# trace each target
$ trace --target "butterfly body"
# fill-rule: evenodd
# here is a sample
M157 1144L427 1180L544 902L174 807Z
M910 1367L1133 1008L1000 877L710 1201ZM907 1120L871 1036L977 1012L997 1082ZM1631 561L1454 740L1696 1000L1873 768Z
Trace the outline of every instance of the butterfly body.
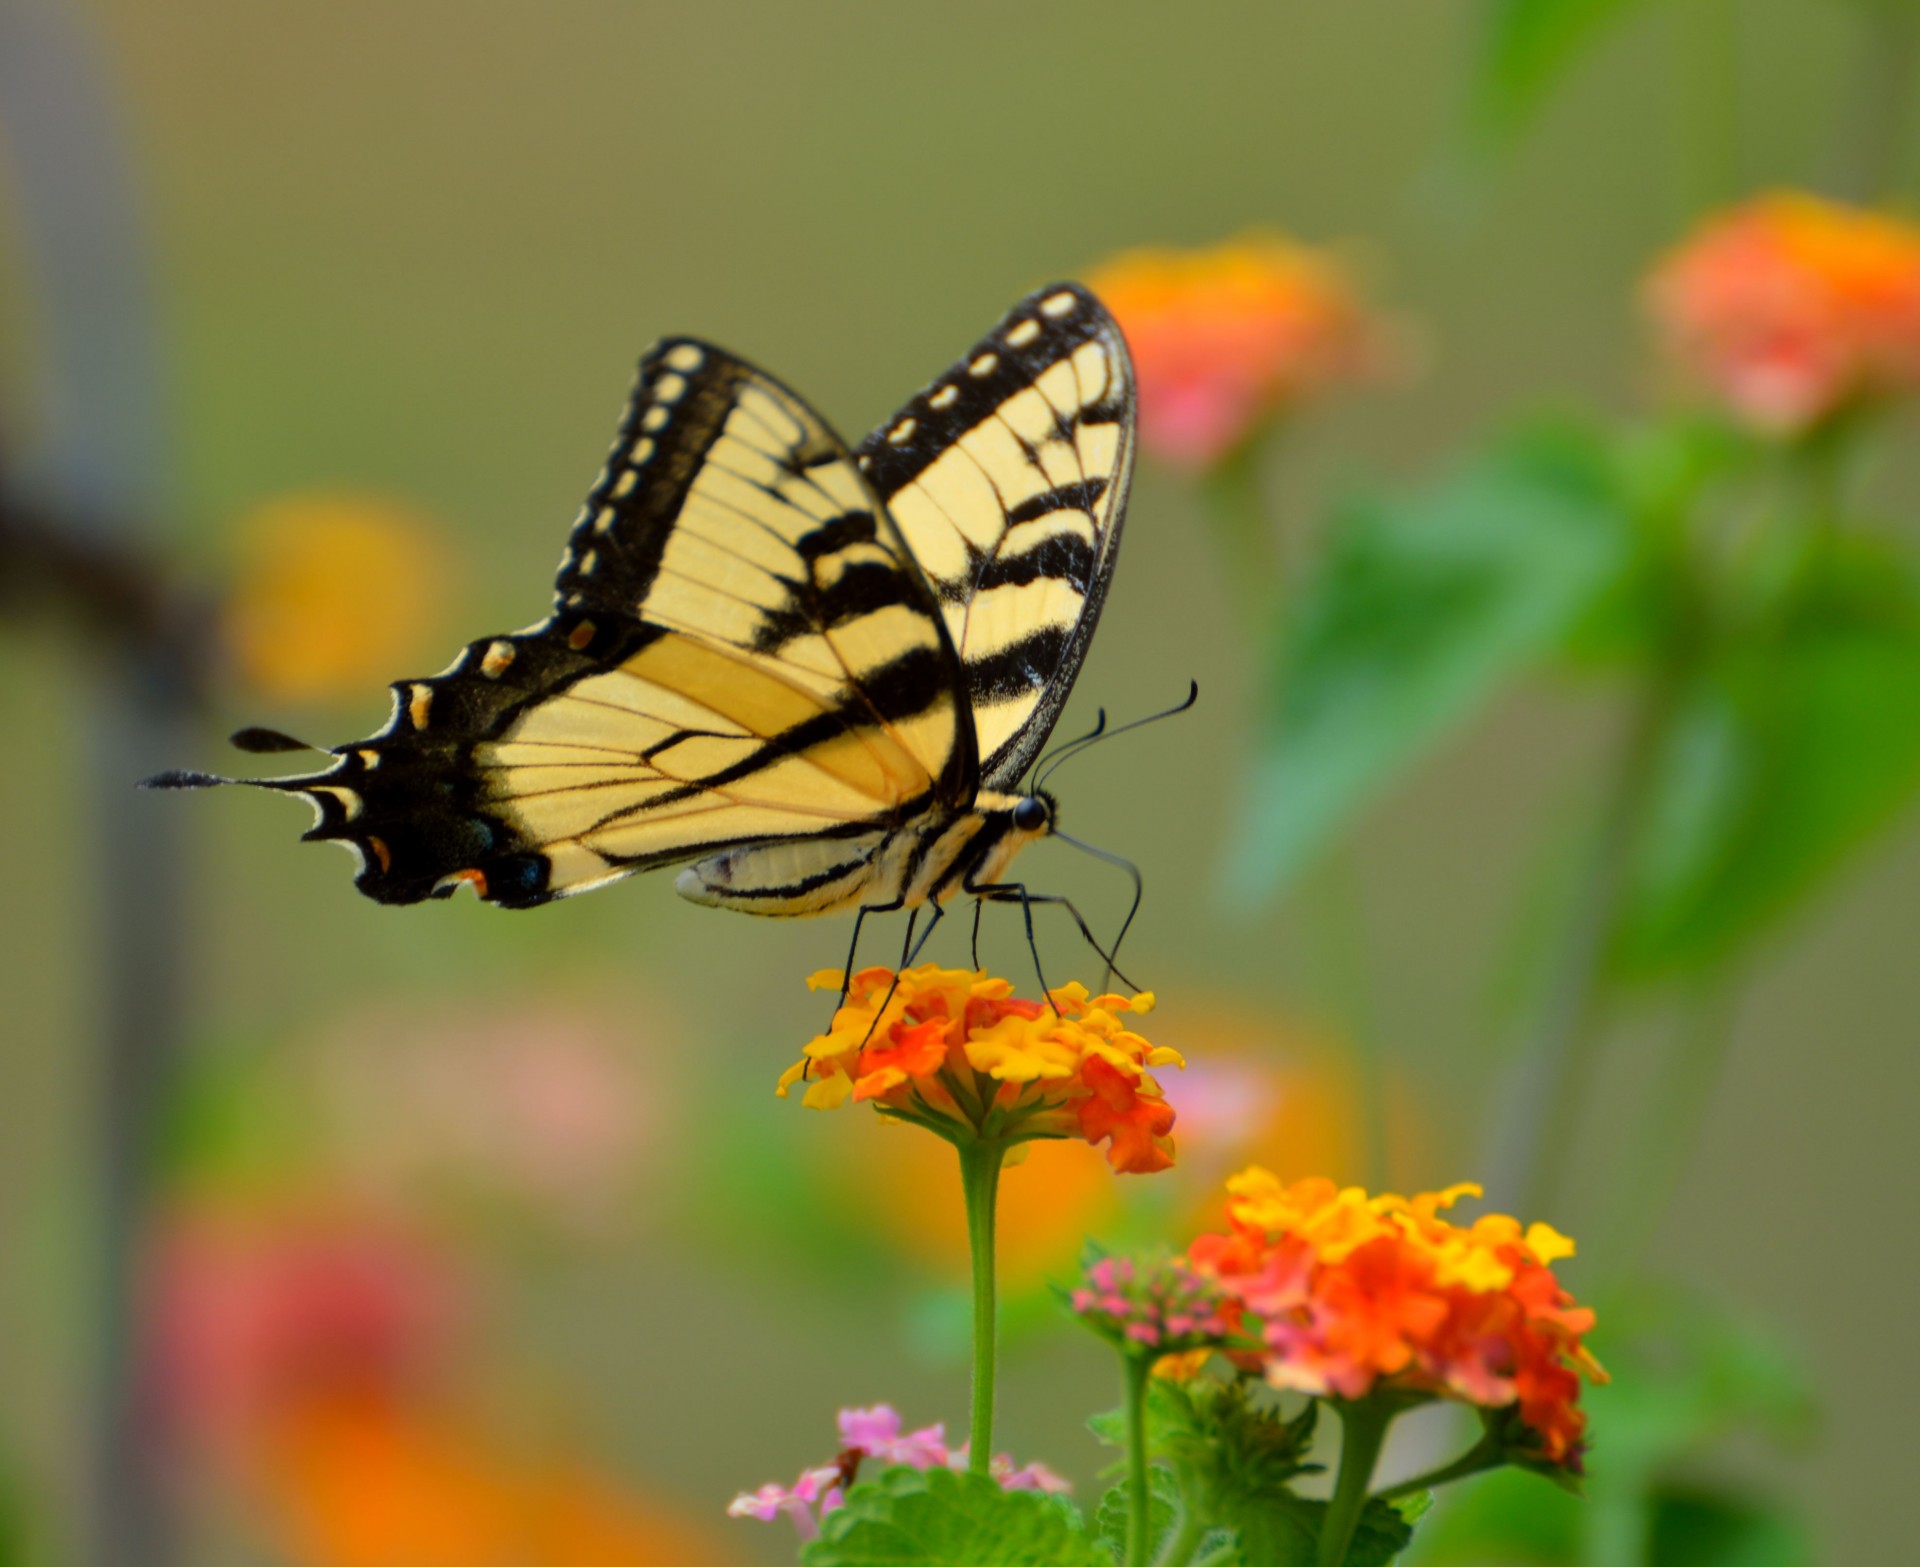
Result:
M807 915L863 908L913 908L1000 884L1016 853L1052 830L1051 809L1037 824L1022 826L1036 797L982 791L965 811L932 810L899 827L840 838L793 839L734 848L686 866L675 879L676 892L696 903L767 915Z
M1016 853L1052 830L1053 803L1018 786L1063 706L1101 609L1120 534L1133 452L1133 388L1124 339L1092 295L1065 283L1033 293L957 363L852 451L802 399L756 368L703 341L669 338L648 353L607 461L571 531L548 617L523 631L470 643L441 675L396 684L389 724L305 776L240 781L305 797L317 813L309 838L343 843L358 859L357 887L378 902L411 903L468 888L502 907L529 907L654 867L683 864L676 890L696 902L774 916L942 903L960 892L993 896ZM227 781L180 773L153 781L181 785Z

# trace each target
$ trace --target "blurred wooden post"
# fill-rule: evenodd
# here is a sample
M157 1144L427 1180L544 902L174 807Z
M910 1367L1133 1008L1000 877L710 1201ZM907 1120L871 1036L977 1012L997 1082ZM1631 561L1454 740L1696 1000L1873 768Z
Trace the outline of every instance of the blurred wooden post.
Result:
M185 901L181 814L133 787L137 778L191 754L193 670L166 643L108 636L88 664L101 674L86 721L89 791L76 855L91 883L94 948L90 958L97 1037L94 1145L98 1198L97 1273L85 1286L97 1308L85 1516L76 1543L97 1567L164 1567L175 1555L158 1477L155 1433L140 1374L134 1271L153 1189L157 1126L180 1035ZM146 242L119 114L79 8L52 0L0 0L0 153L9 165L44 329L36 386L39 439L32 450L6 449L8 501L59 518L81 552L145 554L138 532L161 513L165 487L163 396Z

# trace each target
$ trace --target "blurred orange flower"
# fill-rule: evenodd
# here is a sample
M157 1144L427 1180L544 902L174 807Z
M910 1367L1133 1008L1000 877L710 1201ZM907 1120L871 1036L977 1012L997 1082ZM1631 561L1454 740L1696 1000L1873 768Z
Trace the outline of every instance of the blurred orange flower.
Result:
M1307 247L1277 233L1254 232L1215 247L1192 250L1145 248L1124 252L1091 272L1086 281L1122 325L1136 366L1141 440L1146 449L1176 466L1203 471L1241 444L1275 413L1338 382L1353 379L1375 361L1377 333L1339 262L1329 253Z
M1146 1068L1184 1063L1176 1052L1155 1047L1126 1028L1121 1017L1151 1010L1153 996L1091 995L1078 983L1052 990L1051 1003L1014 999L1010 982L978 972L947 970L928 964L899 972L875 966L855 974L827 1034L815 1038L778 1084L782 1098L796 1082L811 1078L803 1102L821 1110L868 1099L890 1117L926 1127L953 1142L989 1136L1010 1145L1038 1138L1080 1137L1093 1144L1107 1142L1109 1163L1121 1173L1147 1173L1171 1167L1173 1112ZM833 970L810 977L812 989L840 988L843 975Z
M1647 300L1674 357L1745 422L1767 434L1796 435L1851 405L1920 389L1920 227L1889 216L1793 192L1774 193L1712 217L1656 266L1647 284Z
M458 1427L374 1395L310 1402L282 1425L271 1447L272 1493L282 1547L294 1567L630 1567L646 1562L678 1567L721 1567L738 1559L701 1529L574 1463L520 1462L489 1448Z
M237 568L226 612L225 635L239 673L259 694L291 703L364 696L430 660L448 560L434 527L418 512L381 496L309 493L282 496L255 507L240 522Z
M1315 1177L1289 1184L1254 1166L1228 1181L1229 1233L1202 1235L1189 1250L1195 1265L1218 1281L1245 1314L1241 1326L1264 1342L1264 1372L1272 1384L1313 1394L1361 1399L1383 1383L1415 1393L1449 1397L1491 1409L1514 1408L1538 1459L1578 1472L1584 1443L1585 1415L1578 1405L1583 1380L1605 1381L1605 1373L1582 1344L1595 1319L1556 1282L1549 1265L1573 1254L1573 1243L1547 1225L1487 1214L1464 1228L1439 1217L1441 1210L1481 1189L1468 1183L1409 1198L1377 1196Z

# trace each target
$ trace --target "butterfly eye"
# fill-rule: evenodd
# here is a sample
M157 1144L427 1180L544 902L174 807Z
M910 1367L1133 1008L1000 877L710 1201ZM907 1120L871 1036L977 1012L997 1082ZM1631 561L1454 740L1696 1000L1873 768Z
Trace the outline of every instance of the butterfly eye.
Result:
M1049 818L1049 811L1044 801L1035 796L1028 796L1019 800L1013 808L1012 818L1015 828L1023 832L1036 832L1046 828Z

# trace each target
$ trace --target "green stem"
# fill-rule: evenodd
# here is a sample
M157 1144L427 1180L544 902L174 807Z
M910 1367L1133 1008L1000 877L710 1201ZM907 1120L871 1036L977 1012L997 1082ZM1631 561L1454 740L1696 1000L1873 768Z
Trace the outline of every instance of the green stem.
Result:
M973 1321L973 1354L969 1470L979 1476L989 1474L992 1452L997 1332L995 1241L997 1188L1006 1149L1000 1142L978 1141L958 1145L972 1265Z
M1436 1488L1441 1485L1501 1466L1506 1462L1505 1455L1499 1442L1489 1433L1458 1459L1383 1489L1374 1494L1377 1500L1388 1501Z
M1201 484L1201 495L1220 545L1231 592L1244 629L1264 653L1282 619L1284 570L1279 536L1267 517L1262 491L1260 456L1266 443L1257 436L1242 443L1210 471Z
M1366 1502L1373 1475L1395 1408L1380 1399L1331 1400L1342 1422L1342 1442L1335 1487L1324 1518L1316 1556L1316 1567L1343 1567Z
M1628 883L1629 868L1683 684L1678 653L1673 653L1665 667L1654 672L1640 698L1549 983L1544 1009L1530 1044L1523 1085L1494 1174L1495 1187L1523 1212L1543 1211L1557 1194L1599 1044L1606 961Z
M1350 1041L1361 1079L1358 1085L1362 1114L1357 1171L1366 1185L1376 1189L1385 1183L1387 1151L1384 1054L1371 1000L1375 990L1357 862L1350 848L1341 844L1331 851L1298 903L1312 963ZM1244 628L1267 675L1266 701L1280 700L1286 673L1281 640L1289 621L1289 594L1283 538L1268 514L1262 483L1262 457L1278 436L1278 426L1270 426L1243 441L1205 477L1202 491Z
M1376 993L1357 853L1352 841L1337 843L1328 851L1299 898L1302 937L1320 982L1345 1034L1358 1075L1358 1155L1355 1164L1363 1186L1378 1191L1390 1185L1386 1054L1373 998Z
M1187 1567L1209 1530L1209 1523L1190 1505L1183 1509L1178 1527L1163 1549L1154 1567Z
M1920 11L1909 4L1884 3L1863 9L1861 65L1853 88L1854 118L1842 160L1841 185L1846 192L1862 202L1880 202L1900 194L1916 104L1920 99Z
M1681 154L1675 164L1682 178L1681 205L1688 216L1730 200L1742 186L1740 87L1740 16L1734 0L1692 0L1689 4L1673 8L1673 21L1680 34L1674 51L1676 106Z
M1151 1498L1149 1484L1149 1458L1146 1428L1147 1397L1153 1361L1151 1356L1123 1351L1126 1402L1125 1412L1129 1491L1129 1522L1126 1567L1148 1567L1151 1542Z
M1705 983L1688 1001L1688 1015L1681 1037L1670 1042L1637 1141L1638 1153L1624 1162L1626 1177L1616 1188L1607 1245L1596 1250L1607 1259L1608 1274L1615 1279L1628 1278L1651 1243L1695 1147L1733 1037L1738 981L1727 978Z

